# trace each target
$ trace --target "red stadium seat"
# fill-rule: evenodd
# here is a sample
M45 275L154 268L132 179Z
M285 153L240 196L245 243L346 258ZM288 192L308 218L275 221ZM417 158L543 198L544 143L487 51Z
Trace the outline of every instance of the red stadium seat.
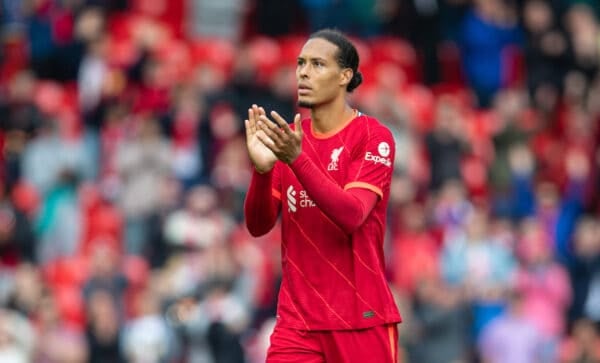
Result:
M465 85L465 81L460 58L460 53L458 47L452 43L444 43L439 46L437 52L440 70L441 72L441 82L453 85Z
M174 39L169 39L156 46L154 53L158 60L162 62L167 76L171 83L174 81L183 81L189 77L192 69L192 58L190 50L187 43Z
M248 42L247 47L248 47L249 55L254 63L257 67L257 75L260 83L261 82L267 83L275 70L280 65L281 59L281 50L278 42L271 38L267 37L256 37Z
M81 287L82 285L88 277L89 269L87 258L80 256L74 256L70 257L63 257L50 262L45 266L43 268L43 276L50 286L57 287Z
M415 122L412 126L416 129L417 132L423 133L429 130L433 125L435 105L435 98L429 88L418 84L413 84L403 90L400 96L402 100L407 106L411 112L412 115Z
M133 65L140 56L140 51L136 43L130 38L124 38L112 37L108 44L108 62L111 66L118 67L127 67Z
M62 321L66 322L78 329L83 329L86 321L86 316L83 298L81 290L79 288L71 286L59 286L52 289L58 310Z
M376 63L383 62L391 62L399 65L405 71L409 82L418 82L421 78L420 73L421 71L418 62L417 53L410 43L402 39L393 37L382 37L378 38L374 38L370 43L370 46L372 61Z
M230 73L236 52L234 45L231 42L224 39L214 38L208 38L204 39L198 39L191 42L191 52L192 60L195 65L204 64L208 64L216 67L228 74Z
M355 46L357 50L359 57L360 63L360 67L368 67L372 62L372 52L370 47L368 43L361 39L357 38L352 38L351 40Z
M281 61L285 63L295 64L298 56L306 40L306 37L294 36L290 36L279 39L279 41L281 52Z

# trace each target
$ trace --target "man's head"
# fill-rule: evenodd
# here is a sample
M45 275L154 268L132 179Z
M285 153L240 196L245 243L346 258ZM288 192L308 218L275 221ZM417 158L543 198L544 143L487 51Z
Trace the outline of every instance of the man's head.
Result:
M352 91L362 83L362 74L358 72L359 58L356 48L343 34L335 30L325 29L312 34L301 50L298 60L296 73L298 84L298 104L302 107L312 108L317 105L327 103Z

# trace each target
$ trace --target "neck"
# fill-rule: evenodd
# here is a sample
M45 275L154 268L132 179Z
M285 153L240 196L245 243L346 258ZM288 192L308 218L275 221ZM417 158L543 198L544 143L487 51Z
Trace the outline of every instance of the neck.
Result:
M355 117L355 110L350 107L345 101L345 99L341 99L341 102L337 100L331 103L314 107L311 110L312 127L314 131L323 134L327 134L336 131L348 123L348 121Z

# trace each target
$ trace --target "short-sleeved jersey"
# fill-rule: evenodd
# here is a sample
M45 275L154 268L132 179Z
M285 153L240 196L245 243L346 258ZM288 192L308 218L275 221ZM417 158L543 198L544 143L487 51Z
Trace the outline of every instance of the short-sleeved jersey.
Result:
M385 277L383 247L387 206L391 180L395 148L391 132L374 118L360 114L334 135L319 137L312 132L310 118L302 121L304 135L302 149L324 174L344 189L355 188L365 188L379 195L376 205L363 224L351 234L346 233L322 212L287 164L277 161L273 175L273 196L281 200L282 222L282 265L283 273L278 304L278 324L290 328L312 330L331 330L360 329L388 323L398 323L401 319Z

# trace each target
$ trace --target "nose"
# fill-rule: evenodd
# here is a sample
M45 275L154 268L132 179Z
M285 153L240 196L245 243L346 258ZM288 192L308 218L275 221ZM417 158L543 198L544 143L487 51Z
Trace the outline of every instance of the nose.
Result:
M307 65L305 64L301 65L298 65L297 67L297 71L296 71L298 78L306 78L308 75L307 69Z

